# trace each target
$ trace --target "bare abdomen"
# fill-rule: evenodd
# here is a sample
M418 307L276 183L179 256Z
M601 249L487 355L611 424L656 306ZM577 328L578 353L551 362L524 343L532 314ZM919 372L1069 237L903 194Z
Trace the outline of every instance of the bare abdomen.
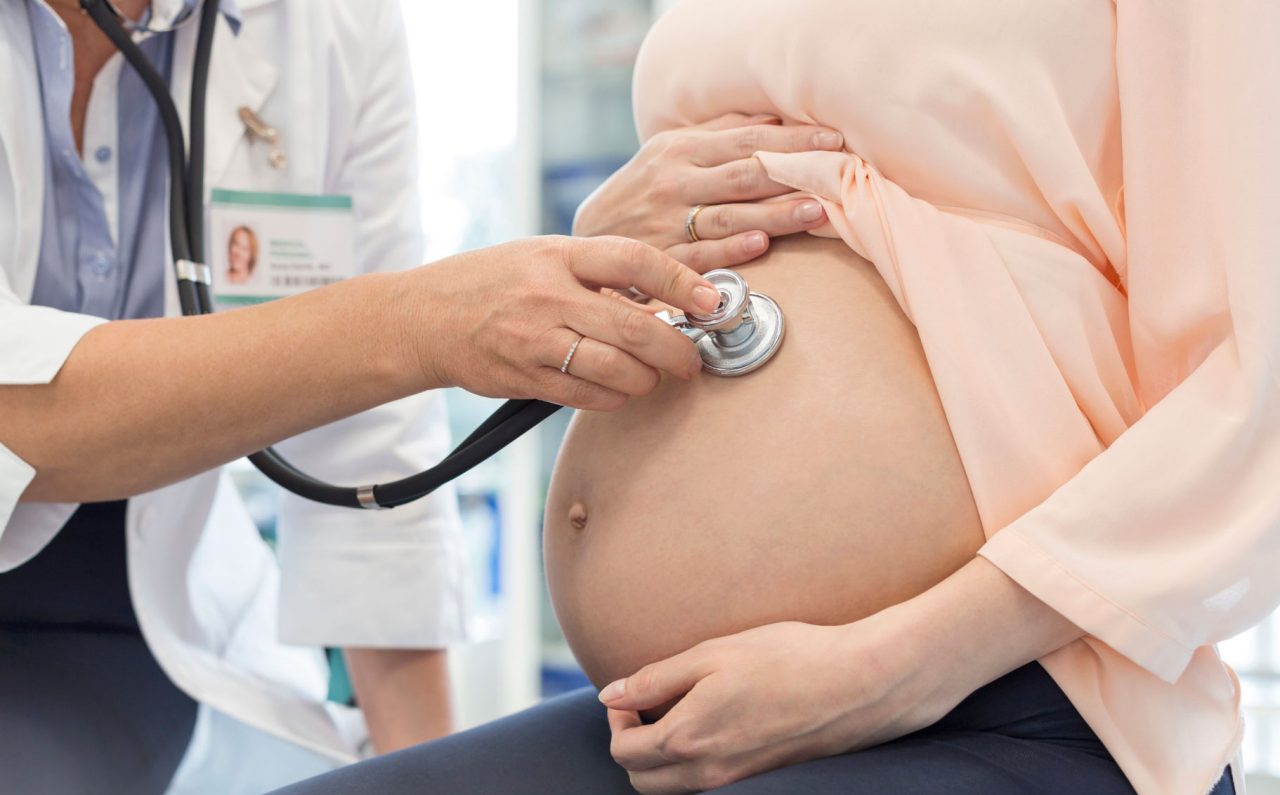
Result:
M772 295L787 313L788 337L776 359L755 374L730 380L704 375L691 384L667 379L655 393L611 414L581 412L575 417L556 466L546 513L545 554L551 596L566 637L588 675L599 685L713 637L785 619L828 624L851 622L920 593L969 561L984 539L972 497L915 331L872 266L838 241L794 238L777 241L767 258L741 270L754 289Z

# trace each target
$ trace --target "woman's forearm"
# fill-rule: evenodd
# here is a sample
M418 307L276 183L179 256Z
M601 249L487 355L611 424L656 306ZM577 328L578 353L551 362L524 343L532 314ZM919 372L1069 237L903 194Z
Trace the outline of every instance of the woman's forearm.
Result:
M917 689L926 705L931 701L936 709L947 709L974 691L1025 664L1041 658L1083 636L1085 632L980 556L923 594L864 620L879 626L892 654L900 660L899 668L914 670Z
M159 487L233 460L284 438L432 386L406 350L399 320L393 317L403 274L376 274L264 305L209 316L111 322L87 332L49 385L0 386L0 441L35 468L37 474L22 497L28 501L82 502L122 498Z
M778 767L879 745L933 725L982 686L1083 636L1079 629L982 558L977 558L925 593L849 625L827 626L787 621L704 642L604 687L599 697L609 710L613 758L629 771L632 785L641 792L682 792L714 789ZM654 723L642 720L641 713L679 702ZM743 714L768 718L743 722Z

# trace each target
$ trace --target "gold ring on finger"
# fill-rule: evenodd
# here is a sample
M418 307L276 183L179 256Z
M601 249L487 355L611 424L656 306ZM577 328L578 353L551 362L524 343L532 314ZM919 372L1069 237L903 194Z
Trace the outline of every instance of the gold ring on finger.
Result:
M691 209L687 216L685 224L685 233L690 243L697 243L701 240L696 231L696 224L698 217L707 206L703 204L698 204Z

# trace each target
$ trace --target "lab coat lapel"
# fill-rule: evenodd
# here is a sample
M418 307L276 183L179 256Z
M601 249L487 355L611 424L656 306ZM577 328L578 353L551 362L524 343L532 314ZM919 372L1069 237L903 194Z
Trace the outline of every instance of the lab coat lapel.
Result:
M0 265L8 274L11 288L22 301L29 301L33 290L38 259L44 197L43 175L45 142L38 75L25 0L0 0L3 11L0 15L0 145L4 162L0 164Z
M235 149L247 132L238 112L242 106L258 112L275 87L279 76L277 66L250 43L249 37L236 35L224 17L219 17L214 40L206 105L206 135L205 202L211 189L223 181ZM188 147L190 140L190 102L197 27L192 25L183 29L175 45L172 91L182 121ZM179 314L175 280L171 268L167 269L166 314ZM251 4L241 2L242 11Z

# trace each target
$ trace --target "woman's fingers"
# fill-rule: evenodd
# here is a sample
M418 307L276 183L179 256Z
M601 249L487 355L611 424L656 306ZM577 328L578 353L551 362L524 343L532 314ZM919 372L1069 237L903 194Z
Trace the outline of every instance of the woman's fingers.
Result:
M694 133L694 139L690 147L691 159L694 164L703 167L714 167L749 158L762 151L784 153L811 151L836 151L842 149L844 141L842 134L830 128L810 126L783 126L775 124L758 124L721 130L707 130Z
M703 273L720 268L730 268L747 263L763 255L768 249L771 243L769 236L761 232L748 232L720 240L705 240L692 244L681 244L668 249L667 253L699 273Z
M700 240L719 240L750 231L760 231L772 237L780 237L816 229L828 221L823 207L816 199L805 198L793 201L747 204L727 204L706 206L697 216L694 230Z
M561 368L569 352L573 351L566 373L575 377L628 396L641 396L649 394L659 384L660 376L657 370L644 364L632 356L612 346L591 338L564 329L562 334L555 335L562 351L551 350L547 366Z
M752 204L709 205L697 216L695 230L700 240L696 243L679 244L666 250L668 254L699 273L718 268L734 267L752 261L765 253L771 245L771 238L782 237L809 231L823 226L828 220L822 205L812 198L794 201Z
M608 709L608 721L611 732L610 754L617 763L630 772L645 771L670 764L675 760L667 758L659 749L663 747L667 728L660 724L645 725L636 711Z
M611 709L641 711L653 709L663 706L685 695L701 680L712 673L714 668L711 656L698 646L680 654L645 666L632 676L618 680L605 687L599 695L600 702Z
M774 181L768 176L764 164L756 158L749 157L717 166L698 169L693 172L683 187L684 198L689 203L710 205L751 202L772 198L794 192L794 188Z
M778 116L771 114L765 114L749 115L741 113L730 113L706 123L690 128L707 131L719 131L754 125L781 124L781 120Z

